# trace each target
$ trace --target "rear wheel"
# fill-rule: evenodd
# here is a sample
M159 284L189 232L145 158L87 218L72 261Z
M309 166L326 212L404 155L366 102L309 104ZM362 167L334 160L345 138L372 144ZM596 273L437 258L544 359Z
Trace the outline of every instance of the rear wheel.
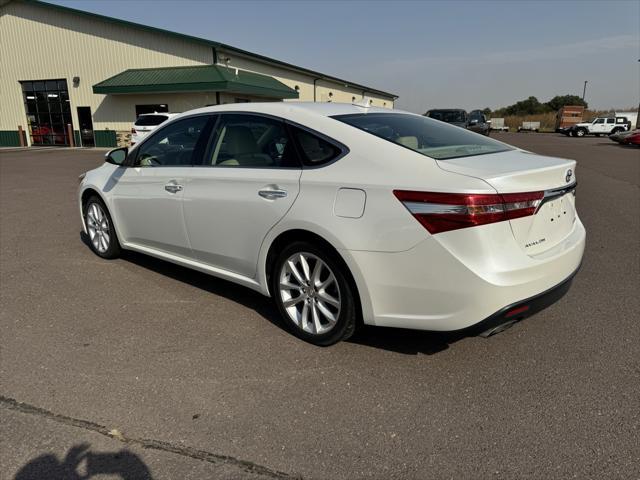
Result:
M95 254L106 259L112 259L120 256L121 249L112 220L106 207L100 198L96 196L92 196L85 204L84 209L84 216L90 247Z
M350 337L355 330L356 320L356 311L355 294L348 272L341 261L333 254L309 242L295 242L283 249L276 261L271 277L271 290L275 302L288 329L296 336L311 343L322 346L328 346Z
M620 128L616 128L612 129L612 130L610 134L611 135L618 133L623 130Z

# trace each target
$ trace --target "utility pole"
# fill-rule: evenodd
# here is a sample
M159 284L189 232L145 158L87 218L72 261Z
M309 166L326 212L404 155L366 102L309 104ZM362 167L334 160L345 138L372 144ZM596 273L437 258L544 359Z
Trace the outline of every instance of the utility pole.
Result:
M582 99L584 102L586 92L586 88L588 81L585 80L584 83Z

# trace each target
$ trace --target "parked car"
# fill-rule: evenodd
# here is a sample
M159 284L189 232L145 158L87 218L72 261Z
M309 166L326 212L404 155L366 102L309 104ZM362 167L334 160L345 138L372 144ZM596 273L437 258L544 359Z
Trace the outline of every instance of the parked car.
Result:
M469 120L467 128L472 131L489 137L491 127L486 118L482 110L474 110L469 113Z
M616 117L627 117L627 130L634 130L640 127L638 123L638 111L629 111L625 112L615 112Z
M490 127L486 120L485 116L481 110L475 110L468 114L465 110L459 109L436 109L427 111L424 116L460 127L485 135L489 135Z
M286 327L298 337L318 345L328 345L349 337L360 320L371 325L431 330L459 330L490 335L552 303L567 290L584 254L585 230L575 210L575 161L537 155L423 116L389 109L334 103L275 103L228 104L198 109L170 119L132 148L118 148L109 152L103 165L80 176L78 199L84 231L92 252L105 259L116 258L123 249L137 251L234 282L272 297Z
M509 126L505 125L504 118L491 118L489 121L491 130L508 132L509 130Z
M581 106L564 106L557 111L556 118L555 131L558 133L564 133L575 124L583 122L583 118L585 107Z
M460 127L467 128L469 121L469 117L466 111L462 109L433 109L435 110L430 110L425 113L424 116Z
M148 134L154 130L160 125L169 119L179 114L176 113L150 113L148 114L140 114L137 118L131 130L131 144L132 146L138 143Z
M628 119L625 117L596 117L593 121L584 123L579 123L566 130L565 134L577 137L583 137L587 135L593 135L597 136L614 134L618 132L628 130Z
M540 126L540 122L538 121L524 121L518 129L518 132L524 131L528 131L539 132Z
M640 146L640 129L630 132L630 135L626 136L622 139L620 143L627 145L631 145Z
M622 143L623 139L636 132L637 131L630 131L622 130L624 131L619 131L610 135L609 134L609 139L618 143Z

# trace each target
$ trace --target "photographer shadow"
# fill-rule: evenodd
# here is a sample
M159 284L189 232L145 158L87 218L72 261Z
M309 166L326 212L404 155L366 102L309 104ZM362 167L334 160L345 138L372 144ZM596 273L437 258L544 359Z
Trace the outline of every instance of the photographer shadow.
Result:
M107 475L124 480L153 480L150 470L142 460L137 455L126 449L115 452L94 452L90 450L90 444L83 443L71 447L64 458L60 460L56 455L50 453L44 454L32 460L19 470L13 480L86 480L99 475Z

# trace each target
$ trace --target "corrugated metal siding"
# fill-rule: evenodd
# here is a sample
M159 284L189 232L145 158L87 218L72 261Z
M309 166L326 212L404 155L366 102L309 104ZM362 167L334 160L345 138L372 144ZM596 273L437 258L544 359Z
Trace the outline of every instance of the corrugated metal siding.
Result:
M76 105L90 106L94 115L94 127L98 129L105 127L120 129L130 129L132 118L102 105L104 96L92 94L92 85L134 66L139 68L187 65L199 65L211 63L212 59L211 47L176 38L169 38L154 32L138 30L131 28L23 2L11 2L1 8L0 25L0 57L2 61L2 74L0 80L0 129L17 129L18 124L26 128L26 118L20 85L16 80L32 80L48 78L67 78L75 125L77 125ZM75 88L71 80L76 76L80 77L80 84Z

